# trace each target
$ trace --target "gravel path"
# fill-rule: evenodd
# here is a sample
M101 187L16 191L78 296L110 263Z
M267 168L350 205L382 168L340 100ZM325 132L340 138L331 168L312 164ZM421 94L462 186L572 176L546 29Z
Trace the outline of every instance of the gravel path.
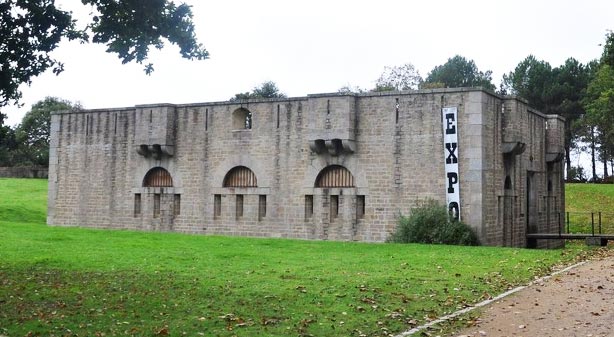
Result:
M598 260L592 260L580 266L529 287L494 303L482 310L481 318L475 326L467 328L452 336L480 336L509 337L556 336L575 337L573 336L589 337L614 336L614 257L606 257Z

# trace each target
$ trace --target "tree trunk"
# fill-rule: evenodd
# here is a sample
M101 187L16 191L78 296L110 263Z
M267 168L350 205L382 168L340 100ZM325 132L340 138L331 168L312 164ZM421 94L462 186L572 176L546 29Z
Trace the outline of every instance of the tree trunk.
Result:
M608 158L610 158L610 154L606 150L602 144L601 149L601 160L603 163L603 177L602 181L605 181L610 176L608 173Z
M571 170L571 165L570 150L571 152L570 146L566 144L564 148L565 149L566 163L566 179L569 179Z
M592 126L590 131L591 133L591 154L592 174L592 182L596 182L597 180L596 167L596 163L595 146L596 148L595 141L595 136L594 129Z

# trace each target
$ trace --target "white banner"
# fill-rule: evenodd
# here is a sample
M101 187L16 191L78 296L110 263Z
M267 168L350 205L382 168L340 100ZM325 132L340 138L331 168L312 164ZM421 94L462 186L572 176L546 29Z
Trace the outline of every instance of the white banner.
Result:
M446 179L446 198L448 209L452 216L460 221L460 191L458 162L459 156L458 137L457 108L455 107L442 108L442 113L444 144L444 156Z

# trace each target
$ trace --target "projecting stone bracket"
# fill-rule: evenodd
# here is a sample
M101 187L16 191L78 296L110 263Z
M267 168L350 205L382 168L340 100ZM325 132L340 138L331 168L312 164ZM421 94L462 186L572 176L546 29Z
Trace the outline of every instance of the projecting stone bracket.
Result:
M560 162L565 157L565 153L559 152L547 152L546 155L546 162L551 163L556 162Z
M525 149L526 145L525 143L521 142L503 142L502 147L502 152L505 154L514 155L518 155L523 153Z
M137 147L137 153L142 156L147 157L151 156L155 159L161 159L162 156L167 156L169 157L174 155L174 146L170 145L166 145L154 144L152 145L142 144Z
M330 139L326 140L322 139L316 139L314 140L310 140L309 143L310 150L316 153L321 154L327 152L332 156L337 156L341 154L347 154L355 152L355 141L346 139Z

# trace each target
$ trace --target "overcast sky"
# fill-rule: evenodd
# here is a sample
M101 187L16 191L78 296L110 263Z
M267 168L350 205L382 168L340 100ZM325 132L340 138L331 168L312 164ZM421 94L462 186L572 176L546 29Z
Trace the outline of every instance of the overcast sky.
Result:
M493 70L493 83L498 86L502 75L510 71L530 53L556 67L572 56L584 63L600 56L606 30L614 28L614 0L578 0L540 1L536 0L494 1L449 0L431 1L345 1L321 0L301 1L205 1L191 0L197 36L211 54L211 58L203 61L188 61L181 58L176 47L168 45L163 51L151 53L155 71L150 77L144 74L142 65L134 64L123 65L115 55L105 53L104 46L63 42L53 55L65 63L65 71L58 76L48 73L34 79L30 87L22 86L24 108L8 107L1 110L9 115L8 124L17 124L31 105L49 95L80 102L86 108L120 107L151 103L191 103L227 100L236 93L248 91L264 81L272 80L288 96L301 96L314 93L334 92L347 85L371 89L384 67L412 63L423 77L435 66L458 54L475 61L480 70ZM63 9L73 10L78 17L87 17L88 10L77 0L57 0Z

